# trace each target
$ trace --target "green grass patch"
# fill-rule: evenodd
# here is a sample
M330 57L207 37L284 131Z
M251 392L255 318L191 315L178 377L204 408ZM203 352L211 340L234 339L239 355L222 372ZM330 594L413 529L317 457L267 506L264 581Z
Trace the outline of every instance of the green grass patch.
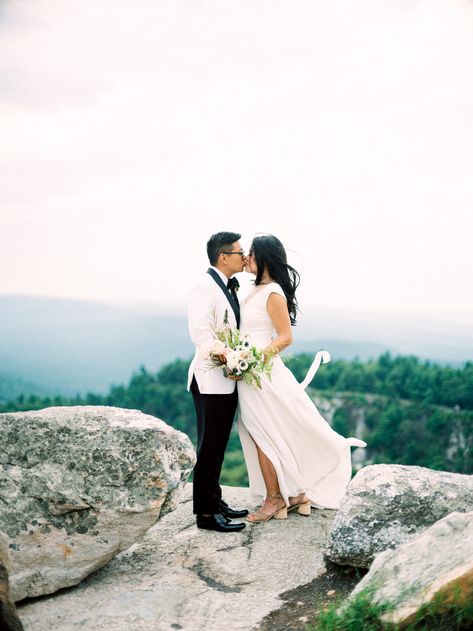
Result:
M413 622L406 626L382 624L379 619L386 613L394 609L394 605L387 603L377 603L373 601L374 589L361 591L353 600L347 602L341 607L336 604L329 606L320 613L315 624L307 625L307 631L379 631L387 629L395 631L401 628L405 631L465 631L473 628L473 593L467 598L462 598L458 592L448 605L441 596L419 609Z
M379 620L381 616L392 608L386 604L377 604L373 602L373 590L364 590L357 595L354 599L349 601L340 609L336 604L332 605L325 609L319 614L316 626L308 625L308 631L376 631L383 628L380 624Z

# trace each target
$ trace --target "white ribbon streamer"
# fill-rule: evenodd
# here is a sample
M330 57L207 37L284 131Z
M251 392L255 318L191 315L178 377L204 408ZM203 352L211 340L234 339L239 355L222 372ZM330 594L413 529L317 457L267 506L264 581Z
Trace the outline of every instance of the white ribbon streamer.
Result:
M321 363L328 363L331 359L330 355L328 351L318 351L311 365L303 382L302 381L299 385L303 390L309 385L316 373ZM365 447L368 445L363 440L352 437L346 439L348 446L353 447Z
M300 383L300 388L305 389L309 385L316 373L321 363L326 363L330 362L331 358L329 352L324 350L325 351L318 351L311 365L303 382Z

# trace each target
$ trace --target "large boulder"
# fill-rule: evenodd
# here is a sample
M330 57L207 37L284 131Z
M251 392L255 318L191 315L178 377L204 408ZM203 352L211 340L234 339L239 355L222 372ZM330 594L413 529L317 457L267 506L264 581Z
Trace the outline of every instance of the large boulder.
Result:
M351 482L335 520L327 545L327 555L330 560L343 565L349 565L368 568L376 555L387 549L394 548L424 530L443 517L454 511L467 512L473 509L473 476L436 471L421 467L398 465L371 465L360 470Z
M139 540L158 519L177 505L180 491L189 475L195 460L195 453L188 437L158 419L135 410L98 406L54 407L36 411L0 415L0 532L7 540L12 570L10 576L11 590L15 600L46 594L77 583L117 554Z
M23 631L23 626L19 618L13 601L10 594L9 585L8 569L9 565L7 547L4 539L0 534L0 629L3 631Z
M372 599L376 603L392 603L393 609L382 616L382 622L404 626L413 621L417 612L425 605L431 605L434 601L441 607L454 602L459 605L469 602L473 599L473 512L468 513L452 513L437 522L421 534L393 550L387 550L376 557L368 573L360 582L350 596L351 600L360 592L366 589L373 593Z

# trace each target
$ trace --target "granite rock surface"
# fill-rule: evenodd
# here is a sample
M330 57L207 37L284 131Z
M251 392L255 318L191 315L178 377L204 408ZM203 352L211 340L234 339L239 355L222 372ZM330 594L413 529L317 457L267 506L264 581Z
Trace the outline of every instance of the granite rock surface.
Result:
M404 626L413 621L415 615L422 606L431 604L435 598L445 604L455 602L460 605L473 599L473 512L467 513L452 513L437 522L422 533L395 549L382 552L375 559L369 571L356 587L349 598L355 597L363 589L375 589L373 599L377 603L393 603L393 609L382 617L382 622Z
M272 520L264 524L250 524L241 532L225 534L197 529L192 511L192 487L188 484L183 500L177 510L167 515L148 531L143 540L115 557L111 562L74 588L38 600L19 603L19 612L26 631L75 631L86 629L98 631L170 631L176 629L183 631L220 631L227 629L242 631L256 628L266 615L284 604L278 596L288 590L308 583L326 572L323 549L335 515L334 511L313 510L310 516L304 517L292 512L286 520ZM232 506L252 508L249 489L224 487L224 498Z
M23 631L23 627L19 618L13 601L10 593L9 584L9 575L8 577L9 565L7 547L5 539L0 534L0 629L3 631Z
M11 568L10 585L14 600L51 593L61 588L74 585L140 539L156 521L178 505L181 492L193 466L195 454L189 438L156 418L137 411L103 406L80 406L76 407L53 407L38 411L0 414L0 532L6 540Z
M359 471L350 483L347 493L337 514L327 547L327 557L338 564L369 568L375 556L384 550L394 548L420 533L440 519L452 512L467 512L473 510L473 476L437 471L417 466L391 465L369 465Z

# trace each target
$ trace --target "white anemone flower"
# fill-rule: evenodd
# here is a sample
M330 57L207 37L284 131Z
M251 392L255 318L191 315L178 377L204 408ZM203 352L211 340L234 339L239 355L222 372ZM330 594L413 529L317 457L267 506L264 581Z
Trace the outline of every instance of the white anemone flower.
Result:
M227 356L227 366L228 370L233 371L237 369L239 369L240 360L240 356L239 352L235 351L230 351Z

